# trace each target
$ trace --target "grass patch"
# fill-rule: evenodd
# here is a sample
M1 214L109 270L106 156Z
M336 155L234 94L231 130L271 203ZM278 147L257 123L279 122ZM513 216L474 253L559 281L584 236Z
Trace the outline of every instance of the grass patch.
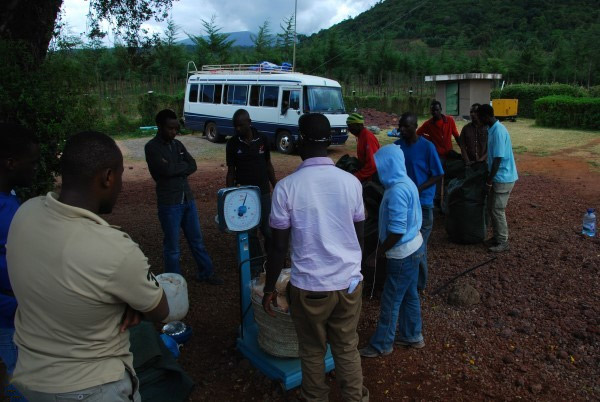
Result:
M594 172L600 172L600 161L594 160L588 160L587 162L590 166L590 170Z
M513 152L517 154L521 154L526 152L528 151L527 147L519 145L520 146L513 146Z

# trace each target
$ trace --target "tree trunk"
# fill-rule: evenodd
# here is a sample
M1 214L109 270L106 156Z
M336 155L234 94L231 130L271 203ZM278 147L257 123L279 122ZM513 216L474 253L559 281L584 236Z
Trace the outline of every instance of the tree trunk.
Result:
M45 57L54 29L55 23L63 0L2 0L0 3L0 39L16 41L20 41L30 46L34 65L40 63Z

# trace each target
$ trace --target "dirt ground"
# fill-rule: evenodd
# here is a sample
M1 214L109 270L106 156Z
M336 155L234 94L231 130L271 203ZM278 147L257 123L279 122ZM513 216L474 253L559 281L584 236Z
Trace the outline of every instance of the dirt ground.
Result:
M433 296L434 291L453 276L492 257L482 245L459 245L448 242L441 216L436 216L429 249L429 285L421 303L426 347L420 350L397 349L390 356L362 360L364 376L373 401L390 400L599 400L600 394L600 239L585 238L578 234L586 207L600 207L600 174L590 172L589 165L574 158L542 157L520 154L516 156L520 177L510 198L507 213L511 239L511 250L458 281L471 284L480 294L481 302L470 307L453 307L448 304L446 290ZM197 136L186 136L181 138L198 162L198 171L189 178L195 194L206 244L217 271L226 281L222 288L193 282L194 264L186 244L182 244L182 265L189 280L190 311L184 322L193 327L194 335L183 349L179 361L197 383L191 401L271 401L296 400L297 390L281 393L278 386L258 372L235 350L235 343L239 322L239 286L233 235L221 234L214 223L217 190L225 184L224 144L212 144ZM141 157L140 148L146 140L128 140L120 143L127 156L124 187L115 211L107 218L110 223L119 225L139 244L157 273L162 272L161 232L156 212L154 184ZM359 327L360 346L365 345L375 328L379 312L379 299L369 297L366 289ZM292 172L301 160L296 156L273 155L276 175L280 178ZM356 141L352 137L345 146L332 148L331 157L336 160L345 153L354 153ZM331 400L340 400L340 392L330 375Z

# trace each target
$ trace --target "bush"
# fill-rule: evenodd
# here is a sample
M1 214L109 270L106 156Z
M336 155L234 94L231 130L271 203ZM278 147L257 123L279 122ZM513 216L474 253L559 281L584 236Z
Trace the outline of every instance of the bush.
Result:
M507 86L502 90L496 89L491 92L491 99L519 99L518 110L518 115L522 117L535 118L534 101L540 98L553 95L563 95L575 97L582 97L587 95L585 90L581 87L564 84L516 84Z
M96 97L90 95L87 72L60 55L49 54L41 65L34 67L26 44L4 41L0 41L0 116L0 121L9 121L22 124L32 130L40 141L41 157L32 187L18 190L19 194L23 199L44 193L53 189L59 165L58 157L68 136L80 131L97 129L100 118L100 111Z
M369 96L344 96L344 102L347 112L361 108L370 108L385 112L401 114L408 111L416 113L418 115L423 115L428 114L430 103L432 99L425 97L420 98L414 97L408 97L410 98L393 96L389 97Z
M588 89L588 91L589 97L596 98L600 98L600 85L596 85L598 86L593 86Z
M535 102L535 107L536 123L543 126L554 127L591 129L595 130L600 129L600 98L591 98L575 97L555 95L537 99Z
M148 93L139 97L138 108L141 118L141 125L155 125L155 115L161 110L166 108L174 110L176 114L180 117L183 110L184 102L184 93L183 91L175 95L170 95L154 93Z

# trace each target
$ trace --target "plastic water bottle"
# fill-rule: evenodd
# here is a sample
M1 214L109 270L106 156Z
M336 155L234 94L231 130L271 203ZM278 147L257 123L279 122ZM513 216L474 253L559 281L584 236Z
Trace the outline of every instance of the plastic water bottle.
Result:
M595 237L596 233L596 220L595 209L589 208L583 218L583 225L582 234L592 237Z

